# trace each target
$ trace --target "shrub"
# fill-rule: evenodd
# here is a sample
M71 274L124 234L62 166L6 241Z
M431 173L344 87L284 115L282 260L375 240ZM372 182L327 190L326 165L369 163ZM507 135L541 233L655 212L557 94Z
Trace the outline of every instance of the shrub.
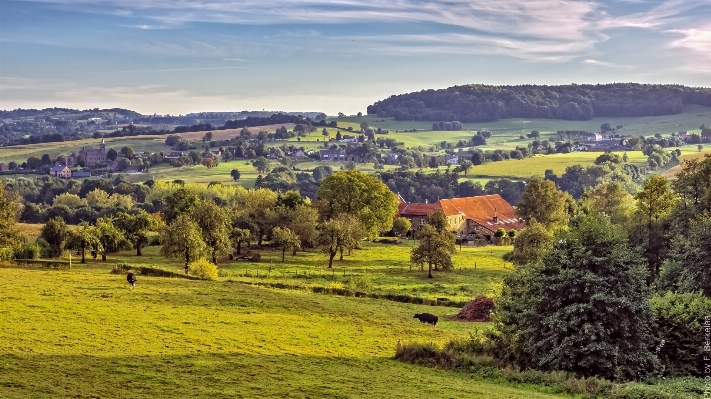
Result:
M189 274L204 280L218 280L218 273L217 266L205 259L200 259L189 264Z
M53 254L51 245L43 238L42 237L38 237L35 241L35 245L39 246L40 252L40 257L43 258L51 258Z
M12 248L0 248L0 261L6 261L4 262L10 261L14 259L14 252Z
M363 292L367 292L372 290L373 286L371 277L365 274L360 274L362 275L357 275L349 278L346 283L349 290L354 291L358 290Z
M705 317L711 314L711 300L700 293L673 293L669 292L661 296L654 296L650 301L655 316L654 325L654 334L657 354L664 369L664 374L674 376L695 376L700 377L702 373L703 349L703 343L699 337L699 333L703 330Z
M20 259L25 259L32 260L39 259L41 255L41 249L39 245L35 244L25 244L22 249L22 250L15 254L16 257Z

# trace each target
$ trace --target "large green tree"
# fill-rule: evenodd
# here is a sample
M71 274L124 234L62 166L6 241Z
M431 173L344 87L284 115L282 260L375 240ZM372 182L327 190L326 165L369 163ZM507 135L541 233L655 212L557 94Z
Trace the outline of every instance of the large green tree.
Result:
M355 247L358 241L366 237L366 233L359 220L348 214L342 214L322 223L318 227L318 232L317 241L319 245L329 256L329 264L328 268L332 268L333 260L338 252L341 251L341 260L344 249L351 249Z
M50 257L59 257L64 249L65 243L69 237L70 233L66 223L62 217L54 217L45 224L41 230L40 236L50 245Z
M569 216L567 204L570 196L556 187L554 183L548 180L544 180L539 177L533 177L527 184L520 201L517 206L518 215L528 223L533 218L547 227L551 227L567 223Z
M134 214L130 214L122 212L118 214L114 221L114 225L121 231L125 238L131 241L136 250L137 256L142 256L142 248L148 241L148 234L149 232L158 228L158 223L156 219L145 211L141 210Z
M163 256L173 259L185 259L186 273L190 262L198 260L204 256L208 248L202 237L199 225L187 215L180 215L170 224L164 227L160 233L160 238L162 246L160 252Z
M219 251L225 252L229 251L231 247L230 232L230 218L227 212L222 208L216 205L214 201L210 200L202 200L193 209L191 213L191 217L199 226L203 241L207 244L211 251L212 263L217 264L216 253Z
M132 247L132 243L128 241L122 232L114 226L113 219L109 218L97 218L96 229L97 236L101 244L101 248L100 252L102 257L102 261L106 261L106 253L115 252L121 249L126 248L130 249Z
M282 249L282 262L285 262L285 253L287 249L292 249L295 255L296 250L300 249L301 245L299 237L294 232L287 228L274 227L272 234L272 243L278 247Z
M17 227L16 223L18 214L18 207L19 203L6 188L6 183L1 181L0 182L0 248L12 248L17 249L22 243L24 239Z
M66 247L69 249L80 251L81 255L81 263L85 263L85 255L87 249L98 252L103 252L103 247L99 238L97 228L89 225L88 222L82 222L79 227L70 233L66 241Z
M651 332L652 315L645 283L646 273L637 253L628 246L624 229L610 223L608 219L594 213L576 218L571 225L570 230L559 230L552 247L537 264L519 268L505 278L502 296L498 302L496 313L495 355L500 359L524 368L533 368L546 371L566 371L582 376L594 376L623 380L636 379L652 370L655 364L655 356L649 351L653 344Z
M657 278L662 264L667 255L671 242L670 225L671 221L668 217L679 199L678 195L672 191L667 179L660 175L655 175L647 180L640 191L635 195L636 207L634 214L637 223L632 229L631 241L642 249L643 255L646 260L649 273L650 282Z
M355 216L362 224L367 232L368 238L373 239L381 232L388 231L392 228L393 217L397 209L397 200L395 195L385 184L375 177L368 175L356 170L335 173L324 179L318 191L318 198L320 202L320 211L326 218L332 218L342 214L349 214Z
M535 219L531 219L522 230L519 234L514 233L516 238L513 244L513 251L505 256L505 260L510 261L519 266L525 265L537 262L551 245L553 240L553 233L542 224L537 222Z

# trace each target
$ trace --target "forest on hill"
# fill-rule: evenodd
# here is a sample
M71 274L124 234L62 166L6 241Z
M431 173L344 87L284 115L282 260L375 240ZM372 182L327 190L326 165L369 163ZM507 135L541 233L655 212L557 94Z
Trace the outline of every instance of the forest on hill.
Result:
M534 85L507 86L475 85L454 86L446 89L433 89L392 96L367 107L367 113L381 117L393 117L398 120L481 122L490 122L508 118L538 118L572 120L588 120L594 117L635 117L677 114L682 112L684 105L692 104L711 106L711 88L697 88L678 85L660 85L621 83L599 85L566 85L556 86Z

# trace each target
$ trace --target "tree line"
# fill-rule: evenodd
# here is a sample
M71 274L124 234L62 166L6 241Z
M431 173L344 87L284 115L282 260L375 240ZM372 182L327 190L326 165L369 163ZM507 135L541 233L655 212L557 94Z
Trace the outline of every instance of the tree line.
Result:
M487 122L510 118L535 118L577 120L588 120L594 117L634 117L679 114L685 104L711 105L711 89L689 87L678 85L656 85L625 83L600 85L568 85L556 86L534 85L508 86L473 85L458 86L437 90L428 90L392 96L368 106L368 114L394 118L401 120Z

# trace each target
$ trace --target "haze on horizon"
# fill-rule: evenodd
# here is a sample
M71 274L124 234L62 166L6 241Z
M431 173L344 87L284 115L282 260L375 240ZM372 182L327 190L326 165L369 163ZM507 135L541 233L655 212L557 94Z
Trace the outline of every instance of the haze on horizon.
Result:
M0 109L58 107L86 108L122 107L148 114L184 114L189 112L254 110L321 111L331 114L364 112L369 104L393 94L472 83L499 84L548 84L625 82L682 84L692 86L711 86L711 3L707 0L447 0L320 0L287 0L261 1L195 0L184 2L161 0L1 0L0 5Z

